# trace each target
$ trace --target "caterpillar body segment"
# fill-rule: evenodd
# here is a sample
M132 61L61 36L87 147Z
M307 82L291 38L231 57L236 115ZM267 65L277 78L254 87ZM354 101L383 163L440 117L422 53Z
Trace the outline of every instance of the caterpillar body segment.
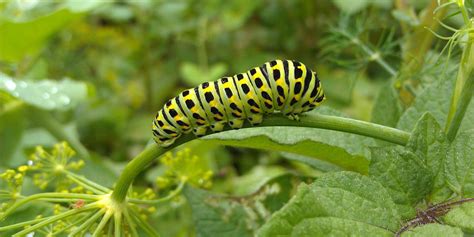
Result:
M273 98L273 94L271 86L267 76L264 73L261 68L262 67L257 67L248 71L247 73L254 89L259 99L262 110L266 113L271 113L274 111Z
M221 92L221 98L224 104L228 120L228 123L232 128L237 129L242 127L246 116L244 109L244 106L240 97L233 77L225 77L218 80L218 84Z
M244 110L247 119L252 125L256 125L262 122L263 118L260 102L257 95L247 74L248 73L242 73L234 76L234 81L236 85L240 99L244 105Z
M158 111L152 124L154 139L160 146L167 147L183 134L192 132L199 137L205 135L209 129L215 132L222 131L226 124L235 129L241 128L247 119L251 125L256 125L262 122L265 114L273 113L278 111L286 115L291 119L296 119L297 115L311 110L320 105L325 98L324 93L316 73L312 71L300 62L287 60L275 60L263 64L262 66L253 68L246 72L237 74L231 77L224 77L212 82L205 82L195 88L185 90L175 97L169 100L162 109Z

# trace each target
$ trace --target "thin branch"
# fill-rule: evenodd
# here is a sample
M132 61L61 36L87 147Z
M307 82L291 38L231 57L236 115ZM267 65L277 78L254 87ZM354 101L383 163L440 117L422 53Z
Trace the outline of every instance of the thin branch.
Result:
M69 236L75 236L86 230L98 219L104 214L105 210L103 209L99 209L92 217L85 222L83 223L72 232L71 232Z
M85 206L81 208L77 209L70 210L47 219L41 222L27 228L13 235L15 237L23 236L36 230L50 224L67 217L80 213L94 209L98 207L98 203L93 203Z
M471 72L471 75L465 83L458 102L456 111L450 124L448 129L447 136L450 141L454 140L459 129L461 125L463 119L472 97L474 88L474 72Z
M268 127L279 126L317 128L346 132L375 138L401 145L405 145L410 137L410 133L393 128L372 123L348 118L317 114L306 114L300 116L300 121L291 120L281 114L273 114L268 116L258 127ZM135 177L156 158L177 146L197 138L192 134L184 134L170 146L165 148L152 144L146 148L130 162L126 166L118 180L111 197L120 204L124 201L129 188ZM245 123L244 128L248 128L251 126ZM224 130L231 130L228 127Z
M183 189L186 182L182 181L183 182L180 182L177 188L169 193L168 195L162 198L153 200L148 200L132 199L128 199L129 202L137 204L142 204L155 205L161 203L166 202L172 199L181 193L182 189Z
M71 201L82 199L88 200L92 200L96 201L99 200L99 197L95 195L85 194L63 193L38 193L40 194L35 194L22 199L17 202L10 207L0 216L0 220L2 220L8 216L12 211L25 204L29 203L34 200L48 199L52 198L54 199L67 198Z

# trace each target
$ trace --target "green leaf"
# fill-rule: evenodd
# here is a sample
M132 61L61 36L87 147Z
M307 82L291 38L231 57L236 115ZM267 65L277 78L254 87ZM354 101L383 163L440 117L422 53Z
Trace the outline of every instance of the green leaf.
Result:
M295 161L306 164L314 169L325 172L342 171L342 169L338 166L336 166L330 163L320 160L305 156L301 155L293 154L294 153L281 152L282 157L286 159L291 161Z
M452 190L461 196L466 197L474 197L474 161L473 157L474 151L474 130L469 130L458 135L451 145L449 149L446 161L446 173L447 181Z
M446 185L445 163L447 154L448 147L449 145L445 134L441 127L433 116L429 113L425 113L422 118L418 121L407 145L407 148L414 152L418 157L422 158L423 162L431 171L431 173L434 177L433 184L433 189L428 198L431 202L437 203L445 200L453 193Z
M295 227L290 236L301 237L305 236L310 237L342 236L358 236L365 237L374 236L381 237L385 236L389 237L393 236L393 233L381 228L356 221L345 219L333 217L316 217L312 218L309 218L302 221Z
M419 227L415 228L408 231L403 232L402 237L431 237L436 236L463 237L464 235L461 229L445 225L437 224L429 224Z
M356 171L362 173L368 173L368 159L369 153L367 147L376 144L373 139L357 135L334 131L319 129L314 129L291 127L266 127L264 128L256 128L231 131L224 133L219 133L208 136L202 139L210 139L219 144L277 151L289 152L326 161L333 164L348 170ZM340 113L326 107L322 107L317 111L323 114L340 115ZM316 113L315 110L309 113Z
M374 105L372 112L372 122L383 125L388 126L395 127L403 111L397 94L393 88L391 83L388 83L381 87Z
M413 206L421 200L431 191L432 185L432 176L429 170L416 155L408 151L405 151L392 146L393 147L375 148L371 148L371 163L369 169L369 175L382 184L387 189L395 203L401 205L399 208L402 208L400 212L403 216L407 216L416 212L409 207Z
M190 86L196 86L204 82L213 81L223 76L223 75L227 70L227 66L222 63L218 63L213 65L208 68L210 69L205 70L201 68L197 65L190 63L184 63L180 68L184 81Z
M217 197L203 190L195 189L188 186L184 190L184 194L192 208L194 223L195 221L196 230L199 236L212 236L225 234L225 235L230 237L235 236L252 236L252 230L246 223L247 216L243 207L239 205L233 205L229 202L225 202L222 198Z
M473 233L474 233L474 203L472 202L468 202L470 203L465 203L458 207L454 208L446 214L443 218L446 224L447 224L461 228L464 232Z
M425 112L430 112L439 124L444 126L449 109L451 98L451 94L454 84L452 79L446 79L440 77L429 85L421 92L417 96L412 106L405 111L398 123L397 127L406 131L411 131L416 123L422 116ZM466 130L474 128L474 103L470 103L465 114L465 116L461 125L460 131Z
M232 193L238 195L243 195L251 193L256 191L260 188L270 180L283 174L286 173L284 168L279 166L255 166L255 167L245 174L245 175L237 177L232 180L233 185L233 189Z
M396 207L386 190L379 183L359 174L350 172L337 172L326 174L322 176L310 185L301 184L296 194L287 205L273 215L271 219L260 229L259 236L297 236L306 235L313 236L321 229L321 231L331 231L337 235L342 236L346 236L353 235L354 231L362 236L369 236L362 233L375 233L371 236L391 236L398 227L400 220ZM354 228L349 228L353 223L357 223Z
M27 56L34 56L39 52L47 38L59 30L72 21L80 17L81 14L72 12L66 9L61 9L49 15L43 16L30 21L22 22L15 22L4 18L0 18L0 60L11 61L15 62L20 60Z
M0 110L0 166L6 166L9 162L19 147L23 134L25 127L25 119L23 111L23 107L20 102L15 101L7 104L3 110Z
M67 109L74 107L79 102L87 98L88 90L87 85L83 82L79 82L68 79L65 79L61 81L42 80L37 82L33 81L18 80L14 80L8 76L0 73L0 90L6 91L6 92L30 105L46 110Z
M294 189L294 185L300 182L299 178L289 174L285 174L274 178L270 180L257 191L246 196L233 197L216 194L186 186L184 190L184 194L190 204L192 211L196 229L198 236L254 236L254 232L270 217L271 213L281 208L290 198Z

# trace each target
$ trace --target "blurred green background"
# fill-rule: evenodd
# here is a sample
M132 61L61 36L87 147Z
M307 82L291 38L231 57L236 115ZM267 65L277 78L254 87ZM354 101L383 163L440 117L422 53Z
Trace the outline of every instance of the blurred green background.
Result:
M417 23L409 15L397 10L393 0L360 0L356 1L334 0L231 0L227 1L211 0L202 1L192 0L157 1L148 0L94 1L1 0L0 6L0 100L0 169L26 163L29 154L36 145L49 147L64 137L80 143L74 148L86 148L81 152L92 156L83 171L89 178L110 186L126 163L143 149L151 138L151 123L155 113L168 99L184 89L224 76L246 71L267 61L278 58L299 60L318 72L328 99L326 105L344 112L355 119L371 120L371 113L378 91L393 76L390 69L377 62L377 58L354 43L355 37L397 71L402 59L400 41L402 35L400 25L410 26ZM211 168L215 174L213 190L237 194L248 193L262 177L270 177L288 170L297 170L303 174L314 175L318 171L288 159L280 153L218 146L197 141L185 145L196 154L204 158L206 166ZM163 208L156 215L156 225L167 226L163 231L165 236L187 235L191 221L188 207ZM157 175L164 171L157 164L143 174L137 182L143 186L152 186ZM416 12L422 9L432 1L408 1Z

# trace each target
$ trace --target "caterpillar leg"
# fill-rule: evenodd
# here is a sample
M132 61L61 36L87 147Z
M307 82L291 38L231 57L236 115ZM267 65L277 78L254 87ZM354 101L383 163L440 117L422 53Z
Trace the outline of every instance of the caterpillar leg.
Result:
M197 127L193 129L193 133L198 137L202 137L202 136L206 135L207 131L207 127L201 126L203 127Z
M160 133L159 130L155 129L153 129L153 134L154 134L153 138L157 144L158 144L161 146L166 147L174 143L175 141L179 136L180 135L173 137L167 137Z
M290 114L285 115L291 120L298 121L300 121L299 114L290 113Z
M211 130L214 132L218 132L223 131L225 126L226 122L222 121L223 122L216 122L210 126Z
M164 147L167 147L173 144L177 138L177 137L173 138L170 138L169 140L169 138L166 140L162 142L160 141L161 142L157 143Z
M229 121L229 126L234 129L239 129L243 127L244 121L243 119L233 119Z
M259 124L262 123L263 119L263 114L254 114L248 117L248 121L254 126Z

